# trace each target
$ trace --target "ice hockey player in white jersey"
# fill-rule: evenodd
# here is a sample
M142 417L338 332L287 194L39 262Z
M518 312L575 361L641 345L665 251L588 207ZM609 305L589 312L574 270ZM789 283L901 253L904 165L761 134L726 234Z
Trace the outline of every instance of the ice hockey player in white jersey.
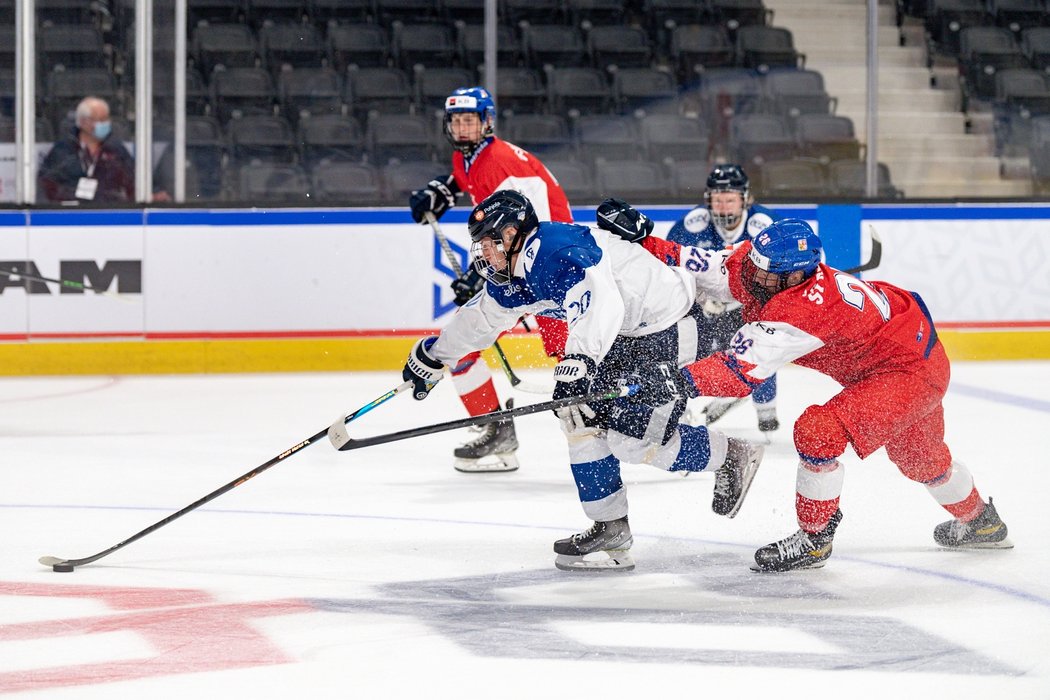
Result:
M725 163L714 166L707 178L703 205L695 207L673 225L667 236L668 240L685 246L716 250L732 247L751 239L780 217L772 211L753 202L748 175L739 164ZM711 300L705 303L706 321L701 338L708 353L725 350L743 322L739 302L723 303ZM779 429L776 411L777 378L775 374L753 391L752 398L757 415L759 431L767 432ZM704 419L707 424L714 423L733 407L747 400L718 398L710 401L704 409Z
M569 324L564 356L555 369L555 399L584 396L626 385L643 364L664 363L671 368L684 366L697 357L698 319L702 317L692 276L683 269L667 267L643 249L607 232L572 224L539 221L529 200L516 191L497 191L472 210L468 222L472 243L472 263L486 280L485 290L459 309L439 336L423 338L414 345L403 372L404 379L414 381L414 395L422 399L442 377L443 370L467 353L487 347L526 312L563 318ZM677 423L686 406L682 397L652 407L626 398L577 404L558 411L567 438L571 467L585 515L595 522L588 530L555 542L556 566L564 570L633 569L627 497L620 473L620 461L649 464L670 471L716 469L712 510L730 518L738 512L761 460L762 448L707 429ZM624 216L600 218L603 228L651 229L652 222L629 207Z

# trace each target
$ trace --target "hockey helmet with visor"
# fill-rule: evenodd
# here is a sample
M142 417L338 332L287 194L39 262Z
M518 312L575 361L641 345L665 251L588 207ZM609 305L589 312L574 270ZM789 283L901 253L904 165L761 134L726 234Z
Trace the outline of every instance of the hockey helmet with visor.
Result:
M729 163L715 165L707 178L704 198L705 204L716 226L726 230L734 228L741 220L745 210L752 204L751 199L749 178L740 165ZM716 197L721 193L738 194L740 198L734 197Z
M468 230L472 239L471 254L473 267L482 277L496 285L503 286L510 282L516 257L523 247L526 237L539 226L539 222L532 204L523 194L512 190L500 190L491 195L474 208L468 220Z
M821 262L822 246L820 239L806 222L798 219L784 219L774 222L755 237L742 268L743 281L747 289L764 304L775 294L799 283L810 276Z
M468 154L474 151L484 139L494 135L496 112L494 101L488 91L481 87L470 87L456 89L445 101L444 131L447 139L455 149ZM459 124L455 114L477 114L478 124Z

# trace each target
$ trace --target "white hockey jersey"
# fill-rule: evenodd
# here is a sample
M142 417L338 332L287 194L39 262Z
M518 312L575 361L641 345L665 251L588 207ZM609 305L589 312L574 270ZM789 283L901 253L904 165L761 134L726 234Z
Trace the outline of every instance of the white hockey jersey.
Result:
M636 337L665 330L686 315L696 300L694 277L685 269L666 266L643 248L601 230L573 224L544 222L529 236L517 257L510 285L498 286L488 281L484 291L458 310L431 349L433 355L448 366L470 352L490 347L501 333L513 327L522 315L529 313L564 319L569 326L565 354L582 354L600 364L618 335Z

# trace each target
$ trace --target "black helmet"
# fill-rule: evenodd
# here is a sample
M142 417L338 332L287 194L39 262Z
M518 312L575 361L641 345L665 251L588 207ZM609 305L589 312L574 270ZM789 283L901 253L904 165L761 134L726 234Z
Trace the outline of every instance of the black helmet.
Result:
M730 229L736 226L743 214L743 210L751 205L749 179L740 165L729 163L715 165L707 178L705 196L705 203L715 223L724 229ZM743 205L740 211L729 214L716 214L711 208L711 195L717 192L738 192L742 195Z
M504 285L510 282L512 272L510 264L512 256L520 252L526 237L540 225L533 206L525 196L515 190L501 190L492 194L473 209L468 220L468 228L472 241L472 264L481 276L497 285ZM504 264L498 267L489 262L482 253L482 244L485 239L492 239L504 257ZM504 240L504 230L511 225L517 229L509 242Z

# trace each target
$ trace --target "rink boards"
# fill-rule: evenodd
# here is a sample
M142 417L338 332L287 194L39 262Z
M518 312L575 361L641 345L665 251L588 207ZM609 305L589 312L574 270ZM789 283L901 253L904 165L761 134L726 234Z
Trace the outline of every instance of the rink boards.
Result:
M449 284L454 275L431 229L414 224L404 209L9 211L0 214L0 268L71 281L108 291L103 295L0 275L0 372L7 374L79 374L386 369L399 368L413 339L442 327L454 310ZM883 241L882 264L868 276L920 292L928 304L951 355L965 359L1050 358L1050 205L829 205L776 207L778 213L810 220L824 239L829 264L845 269L868 258L872 228ZM523 367L546 363L535 336L518 332L502 343L513 361ZM441 224L463 266L467 258L466 207L447 214ZM688 207L645 207L662 235ZM574 210L578 223L593 223L593 209Z

